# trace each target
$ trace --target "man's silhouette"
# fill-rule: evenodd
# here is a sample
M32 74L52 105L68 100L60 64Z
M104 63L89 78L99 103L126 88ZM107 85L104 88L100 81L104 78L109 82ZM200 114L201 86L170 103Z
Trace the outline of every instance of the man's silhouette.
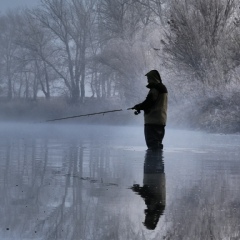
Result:
M156 70L152 70L145 75L148 81L148 85L146 87L150 89L146 98L142 103L135 105L132 109L136 110L136 114L140 113L140 110L144 110L144 131L146 143L148 149L156 148L163 149L162 141L164 137L165 133L165 129L167 118L168 95L168 91L166 87L162 82L159 72Z
M144 224L147 229L154 230L156 227L160 217L163 213L165 209L166 200L166 196L165 175L164 170L163 155L162 150L147 150L146 152L144 165L144 169L143 186L141 187L137 184L133 185L132 190L140 195L144 200L147 207L144 212L145 212L145 219Z

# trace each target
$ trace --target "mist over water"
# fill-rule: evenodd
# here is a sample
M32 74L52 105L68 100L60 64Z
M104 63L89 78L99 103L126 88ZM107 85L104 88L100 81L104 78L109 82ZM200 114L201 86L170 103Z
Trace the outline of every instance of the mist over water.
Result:
M7 239L105 239L210 239L239 238L239 194L238 187L240 182L239 173L240 166L239 159L240 151L238 147L240 136L236 135L223 135L170 129L166 129L166 136L164 140L164 149L162 153L155 154L146 150L142 127L126 127L73 125L61 124L1 124L0 153L0 160L1 221L0 239Z
M0 177L0 239L87 240L142 240L163 239L167 240L240 239L239 228L239 173L240 135L239 114L240 94L239 76L240 18L240 2L236 0L224 0L160 1L152 0L146 1L74 0L63 1L59 0L1 0L0 19ZM163 151L147 151L143 131L143 113L136 117L131 108L145 99L148 91L146 73L153 69L158 70L169 93L167 125ZM172 129L168 126L186 127L220 133L234 133L227 135ZM46 124L46 120L60 119L66 119ZM75 116L86 115L80 118Z

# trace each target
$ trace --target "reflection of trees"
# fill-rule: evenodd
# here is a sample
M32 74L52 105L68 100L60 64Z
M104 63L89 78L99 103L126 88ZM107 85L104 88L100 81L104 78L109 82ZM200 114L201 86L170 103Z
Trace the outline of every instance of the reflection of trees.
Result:
M126 239L126 236L137 234L127 214L121 209L126 201L119 201L126 196L122 195L123 189L119 188L120 180L120 176L125 176L125 178L131 175L131 169L117 161L113 161L113 155L110 148L95 143L82 142L81 140L57 139L51 139L45 138L33 139L15 138L0 146L0 152L2 159L2 174L0 177L0 182L3 182L1 205L1 226L11 229L7 232L14 235L18 234L21 238L38 235L47 239L122 239ZM117 160L119 156L115 156Z
M155 156L147 153L144 165L144 174L137 175L139 180L143 179L143 187L134 185L145 202L137 195L127 188L136 180L132 175L142 171L142 162L139 164L139 157L143 158L142 153L121 151L109 147L108 140L99 143L97 138L89 141L79 139L59 138L60 139L25 137L7 137L7 140L0 139L0 189L1 193L0 204L1 223L0 239L18 239L35 239L72 239L96 240L129 239L133 240L146 239L162 239L164 233L166 239L224 239L228 236L239 240L239 192L235 189L239 184L238 163L219 163L220 167L229 171L225 174L216 173L212 175L203 173L201 178L196 177L194 182L188 182L191 188L184 182L179 179L179 184L168 184L168 203L165 211L165 176L161 155ZM148 209L150 214L148 228L153 228L157 225L154 231L149 231L141 224L146 216L143 211L144 208ZM173 177L178 178L180 175L175 172ZM133 160L138 162L137 166L133 164ZM160 217L164 209L165 215Z
M239 176L235 178L233 175L223 174L218 175L213 170L212 175L208 175L203 174L201 180L194 182L192 187L188 190L180 188L173 195L178 196L177 201L173 201L170 205L169 208L172 213L166 216L166 221L171 223L171 227L168 229L165 240L192 239L190 240L207 239L240 239L239 222L240 213L239 202L239 191L236 191L236 188L239 184Z

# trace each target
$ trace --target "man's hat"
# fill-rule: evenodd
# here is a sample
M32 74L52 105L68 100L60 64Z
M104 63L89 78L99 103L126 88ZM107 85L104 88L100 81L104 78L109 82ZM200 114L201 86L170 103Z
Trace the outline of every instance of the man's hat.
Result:
M156 70L152 70L150 71L146 74L144 75L150 77L158 82L162 82L159 72Z

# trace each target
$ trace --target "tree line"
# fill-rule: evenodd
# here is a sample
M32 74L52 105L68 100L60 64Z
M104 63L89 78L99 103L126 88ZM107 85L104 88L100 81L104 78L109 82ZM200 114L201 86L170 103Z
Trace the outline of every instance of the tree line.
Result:
M37 8L10 11L0 15L0 94L10 100L17 98L37 100L39 94L49 99L53 96L65 96L72 102L84 102L87 95L99 99L107 99L118 98L132 101L138 97L144 84L144 74L153 67L161 71L174 97L178 98L179 92L190 91L194 94L200 90L206 95L208 89L217 91L228 88L234 89L238 86L239 80L238 76L240 59L240 35L239 2L234 0L104 0L42 0ZM192 90L196 85L198 89Z

